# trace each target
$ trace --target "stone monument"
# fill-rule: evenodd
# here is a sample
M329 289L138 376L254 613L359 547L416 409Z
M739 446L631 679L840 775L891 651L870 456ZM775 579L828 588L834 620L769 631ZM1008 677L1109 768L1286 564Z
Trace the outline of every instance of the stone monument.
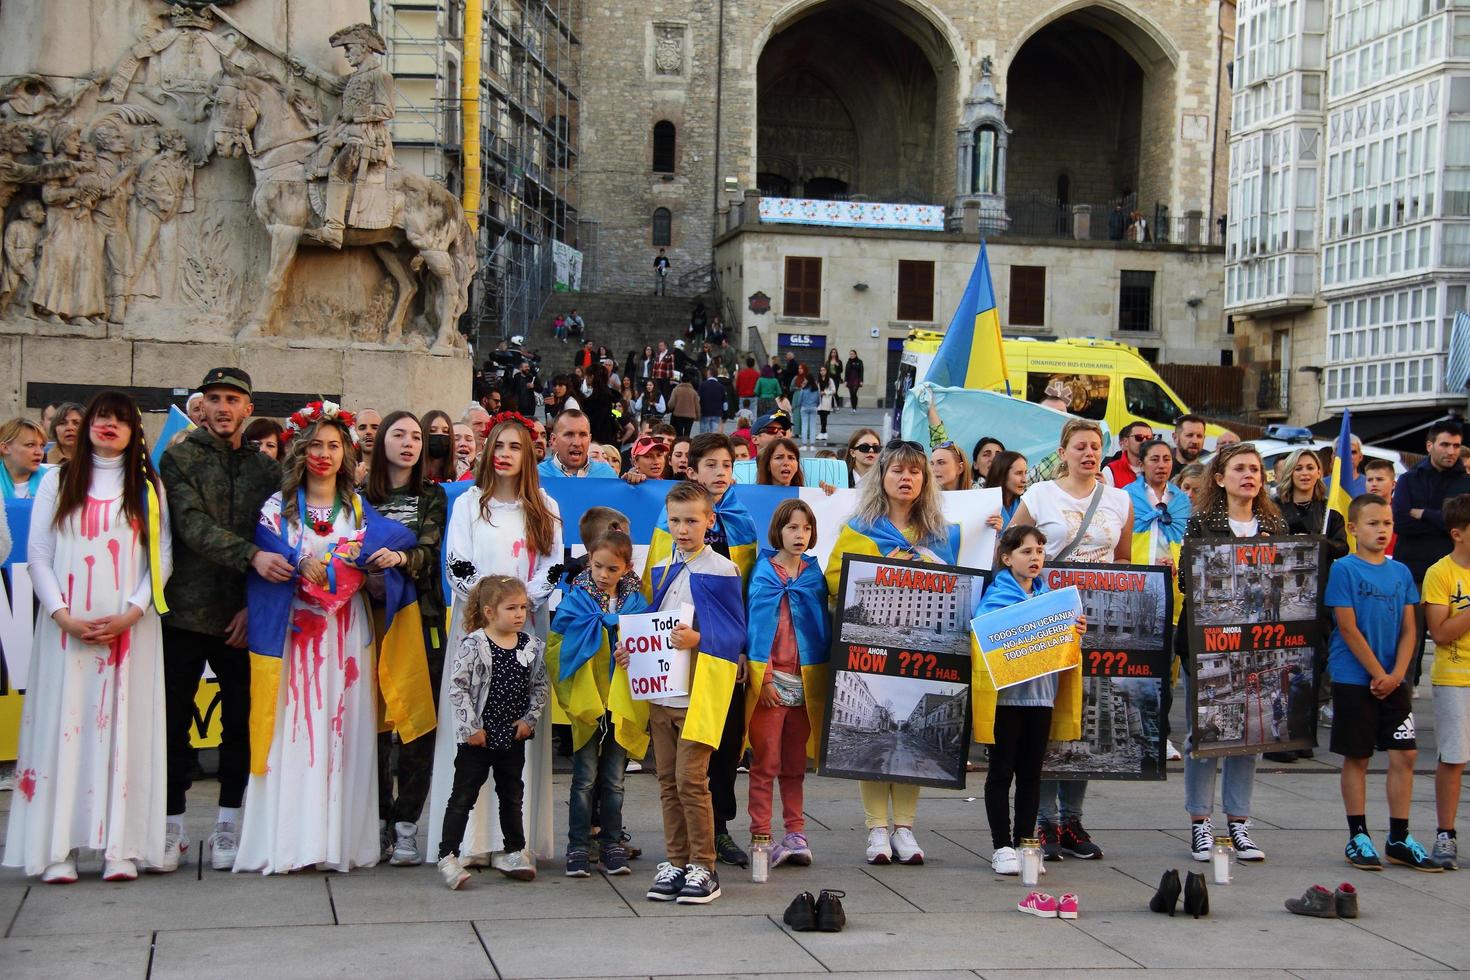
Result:
M395 163L390 125L395 102L391 75L381 65L385 41L369 24L369 0L49 0L0 6L0 417L38 408L36 391L48 385L91 384L162 390L192 384L210 365L235 363L252 372L259 390L340 397L349 405L457 410L469 399L470 367L458 325L476 266L474 234L452 192Z

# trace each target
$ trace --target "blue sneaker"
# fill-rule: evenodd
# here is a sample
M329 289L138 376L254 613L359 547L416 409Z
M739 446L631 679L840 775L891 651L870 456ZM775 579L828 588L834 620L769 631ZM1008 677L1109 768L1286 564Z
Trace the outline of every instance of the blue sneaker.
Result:
M1345 856L1348 862L1355 867L1364 870L1383 870L1382 861L1369 836L1363 833L1359 833L1350 839L1345 849Z
M1433 859L1411 835L1407 835L1403 841L1390 840L1386 843L1385 852L1387 859L1392 863L1407 866L1419 871L1430 873L1439 873L1445 870L1439 862Z

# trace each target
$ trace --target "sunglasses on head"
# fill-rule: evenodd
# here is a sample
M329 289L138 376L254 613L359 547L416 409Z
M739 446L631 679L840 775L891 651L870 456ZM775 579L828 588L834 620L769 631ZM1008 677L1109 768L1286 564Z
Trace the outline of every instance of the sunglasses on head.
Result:
M889 450L896 450L902 448L909 448L924 454L924 448L920 443L916 441L894 438L888 442L885 448Z
M936 449L951 449L956 447L956 443L951 440L946 440L936 444L931 448Z

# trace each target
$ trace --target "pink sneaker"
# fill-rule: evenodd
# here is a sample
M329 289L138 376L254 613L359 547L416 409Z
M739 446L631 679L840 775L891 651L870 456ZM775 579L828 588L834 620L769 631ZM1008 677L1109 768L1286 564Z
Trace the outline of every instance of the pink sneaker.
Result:
M1066 893L1060 897L1057 904L1058 916L1063 919L1078 919L1078 898L1076 894L1072 893Z
M1053 918L1058 917L1058 903L1056 898L1044 892L1032 891L1017 906L1018 910L1024 913L1044 918Z

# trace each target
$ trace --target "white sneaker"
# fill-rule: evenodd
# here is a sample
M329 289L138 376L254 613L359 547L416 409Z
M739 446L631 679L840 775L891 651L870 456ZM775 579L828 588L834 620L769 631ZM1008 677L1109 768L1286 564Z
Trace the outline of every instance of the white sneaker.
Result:
M470 879L470 875L461 864L458 857L450 853L440 860L437 866L446 885L450 890L457 890Z
M478 867L481 868L491 867L495 859L501 852L483 853L471 855L467 857L461 856L461 863L466 868Z
M238 835L235 825L226 823L218 823L207 841L211 854L211 867L215 870L228 871L233 869L238 850Z
M896 858L899 863L907 865L922 865L924 861L924 853L917 843L911 829L907 827L896 827L892 836L892 843Z
M188 852L191 842L186 831L176 831L170 830L166 832L164 856L154 870L160 873L171 873L177 870L182 860L182 856Z
M78 874L76 862L76 852L72 851L64 860L50 864L43 870L42 881L49 884L66 884L75 883L78 879Z
M1180 751L1171 740L1166 740L1166 761L1178 761L1182 759L1182 755Z
M506 876L516 880L527 881L535 880L536 874L536 869L534 860L527 850L522 850L500 853L492 862L492 867Z
M134 861L126 859L118 860L105 860L102 875L104 881L113 882L134 881L138 876L138 870Z
M1004 847L996 850L992 858L992 869L995 874L1011 876L1020 874L1020 862L1018 854L1013 847Z
M889 833L887 827L880 827L869 830L866 852L867 863L874 865L886 865L890 863L891 857L891 849Z
M399 821L394 826L396 838L389 863L393 866L415 866L421 864L423 860L417 841L417 824Z

